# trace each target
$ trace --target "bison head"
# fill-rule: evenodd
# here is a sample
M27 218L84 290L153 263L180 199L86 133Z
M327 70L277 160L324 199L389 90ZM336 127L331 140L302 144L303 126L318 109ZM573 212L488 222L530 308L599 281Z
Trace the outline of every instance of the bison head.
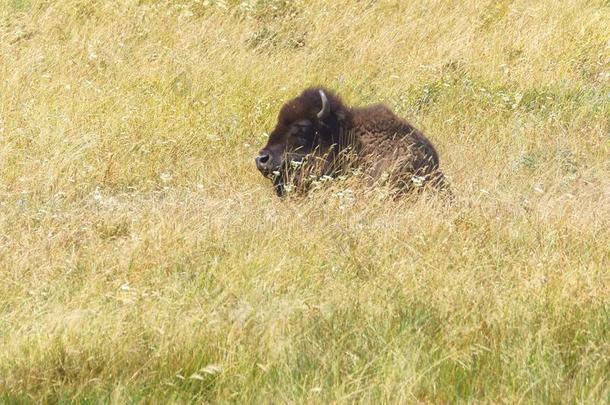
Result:
M280 110L275 128L270 134L267 144L259 153L255 160L258 170L266 177L272 179L276 193L281 197L285 192L287 183L297 184L302 183L305 177L324 175L329 169L329 163L342 145L341 133L349 116L349 111L345 108L337 96L326 90L319 88L310 88L285 104Z

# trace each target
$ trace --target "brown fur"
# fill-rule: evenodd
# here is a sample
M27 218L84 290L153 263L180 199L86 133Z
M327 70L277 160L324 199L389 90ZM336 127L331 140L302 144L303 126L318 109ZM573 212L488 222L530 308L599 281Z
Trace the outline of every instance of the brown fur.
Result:
M350 108L344 105L338 96L326 89L322 89L330 102L330 115L321 121L316 115L322 109L322 101L319 92L320 88L308 88L297 97L289 101L281 108L275 129L271 133L267 144L261 151L259 156L270 155L269 162L259 170L265 175L273 178L278 195L282 195L288 181L306 188L306 178L325 175L333 176L344 171L348 167L357 167L373 180L385 178L402 193L428 184L437 187L444 186L444 178L439 169L439 158L434 146L423 134L382 104L356 108ZM295 169L293 162L306 162Z

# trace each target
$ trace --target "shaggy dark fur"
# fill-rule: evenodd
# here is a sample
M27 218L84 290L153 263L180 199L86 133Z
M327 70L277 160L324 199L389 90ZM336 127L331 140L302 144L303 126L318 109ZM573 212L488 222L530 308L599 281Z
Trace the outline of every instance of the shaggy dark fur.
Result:
M256 159L257 166L263 175L272 179L277 195L283 195L287 184L295 185L306 190L307 179L325 175L333 176L356 167L360 169L373 180L386 179L402 193L428 185L444 188L444 177L440 171L438 154L429 140L419 131L382 104L358 108L346 107L337 95L325 88L308 88L297 97L289 101L281 108L275 129L271 132L267 144ZM323 118L317 118L323 108L322 90L328 101L329 108Z

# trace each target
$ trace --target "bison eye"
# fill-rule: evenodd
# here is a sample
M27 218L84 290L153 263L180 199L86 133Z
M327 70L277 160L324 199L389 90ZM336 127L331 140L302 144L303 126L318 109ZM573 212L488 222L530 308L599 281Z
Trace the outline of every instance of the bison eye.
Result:
M308 132L306 133L301 133L297 134L296 138L296 142L301 146L309 146L313 141L313 134Z

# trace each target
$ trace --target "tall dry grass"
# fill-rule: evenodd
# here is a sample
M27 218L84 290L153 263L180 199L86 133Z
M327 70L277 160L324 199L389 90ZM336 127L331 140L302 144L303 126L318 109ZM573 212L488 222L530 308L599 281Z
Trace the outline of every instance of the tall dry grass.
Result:
M399 1L236 1L164 1L4 0L0 8L0 402L371 402L610 403L610 23L610 4L605 0ZM335 88L350 105L384 102L425 132L436 144L457 200L450 206L432 194L415 201L387 199L382 189L362 189L347 182L331 182L307 197L278 201L252 162L282 103L313 83Z

